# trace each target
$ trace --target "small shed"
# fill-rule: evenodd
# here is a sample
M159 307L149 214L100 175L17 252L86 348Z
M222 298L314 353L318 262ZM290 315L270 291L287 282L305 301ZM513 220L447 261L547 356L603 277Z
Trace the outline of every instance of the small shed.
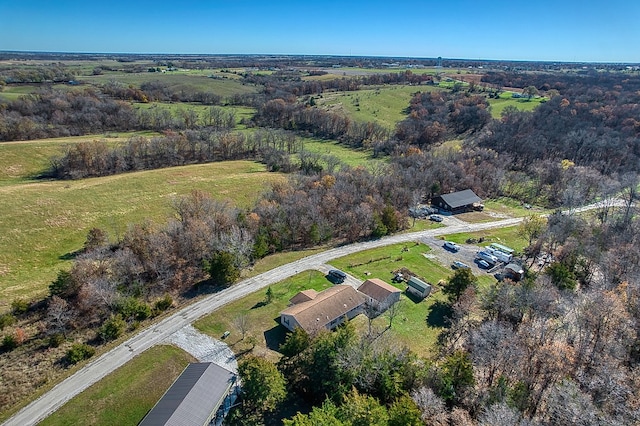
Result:
M504 271L504 276L511 279L515 281L517 281L521 280L524 276L524 272L523 268L519 265L515 263L510 263L505 266Z
M358 287L358 291L364 294L366 298L366 302L368 306L374 308L376 312L381 313L385 311L393 304L400 300L401 290L377 278L373 278L365 281Z
M431 291L431 285L421 280L416 277L411 277L407 283L408 286L406 291L420 298L428 297Z
M482 199L475 194L470 188L465 190L441 195L432 198L432 205L443 211L454 213L452 214L473 210L475 206L482 204Z

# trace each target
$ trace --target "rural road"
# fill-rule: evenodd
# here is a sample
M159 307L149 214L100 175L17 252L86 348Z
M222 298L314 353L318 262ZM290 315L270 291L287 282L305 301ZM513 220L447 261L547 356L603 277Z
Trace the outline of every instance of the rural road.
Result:
M22 426L35 425L85 389L147 349L166 340L172 335L198 319L233 301L306 270L315 269L324 270L328 261L356 252L388 245L419 240L423 238L463 232L472 232L517 225L523 218L513 218L483 223L471 224L445 219L445 227L436 229L390 236L377 240L356 243L335 248L303 258L242 281L230 287L183 308L170 316L144 330L96 359L25 407L5 422L2 426Z

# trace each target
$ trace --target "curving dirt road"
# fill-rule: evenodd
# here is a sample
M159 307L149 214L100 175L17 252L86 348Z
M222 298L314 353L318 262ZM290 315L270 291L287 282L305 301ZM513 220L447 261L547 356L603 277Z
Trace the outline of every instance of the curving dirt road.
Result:
M521 222L523 218L513 218L484 223L470 224L449 218L445 218L445 227L432 230L389 236L378 240L356 243L335 248L281 266L254 277L242 281L227 289L209 296L191 305L185 307L170 316L142 331L117 347L102 355L25 407L5 422L2 426L22 426L35 425L85 389L145 350L168 339L172 335L203 316L209 314L224 305L305 270L314 269L324 270L330 260L356 252L392 244L413 241L448 234L479 231L516 225Z

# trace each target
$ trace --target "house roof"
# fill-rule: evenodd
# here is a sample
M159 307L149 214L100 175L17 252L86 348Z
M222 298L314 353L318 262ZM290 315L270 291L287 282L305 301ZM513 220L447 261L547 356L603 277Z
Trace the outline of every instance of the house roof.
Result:
M414 276L413 276L408 280L407 284L411 287L415 288L421 291L424 291L431 288L431 285L428 284L418 278Z
M466 189L466 190L445 194L439 196L452 208L456 208L483 201L470 189Z
M401 290L377 278L367 280L362 284L358 287L358 291L370 297L379 302L385 301L391 294L396 293L401 293Z
M151 410L147 414L139 424L139 426L154 426L163 425L182 426L207 425L226 397L230 388L235 381L235 374L213 363L190 363Z
M299 325L307 332L317 330L324 327L332 321L343 316L353 309L361 305L365 302L365 297L349 285L336 285L319 293L312 300L304 301L289 307L280 312L283 315L289 315L293 316Z
M288 301L293 304L297 304L308 301L312 300L319 294L316 290L312 289L307 289L309 290L304 290L298 293Z

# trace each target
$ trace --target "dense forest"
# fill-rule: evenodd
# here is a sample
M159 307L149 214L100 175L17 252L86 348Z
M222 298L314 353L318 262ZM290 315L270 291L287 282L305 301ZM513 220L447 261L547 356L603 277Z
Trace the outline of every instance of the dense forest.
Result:
M231 424L272 424L289 397L302 399L314 408L284 421L289 425L503 425L636 424L640 422L640 225L636 209L640 160L640 77L616 72L593 73L527 72L509 69L483 74L482 84L449 90L419 90L434 79L405 72L307 82L297 70L262 75L246 72L241 81L259 88L258 93L225 98L211 93L182 93L158 82L129 88L114 83L62 91L46 89L0 105L0 141L135 130L155 130L163 133L155 138L135 137L118 146L99 141L71 146L52 162L47 178L76 179L171 166L242 158L263 161L270 170L288 173L288 180L276 184L246 211L217 201L199 190L174 200L173 215L164 226L148 222L133 224L115 241L102 229L92 229L69 270L60 271L45 301L15 305L12 313L1 315L3 329L22 315L40 314L45 325L37 337L53 348L69 334L94 329L98 335L84 349L118 338L203 283L220 289L235 284L244 268L270 253L381 237L407 228L410 208L441 193L470 188L483 197L506 197L559 210L543 220L531 216L520 228L529 241L520 261L529 266L542 254L551 254L552 261L539 271L531 269L522 282L502 281L481 292L473 275L460 269L445 283L447 328L428 360L377 336L359 336L349 324L335 332L310 336L299 330L289 335L281 350L282 358L277 365L258 357L245 357L239 367L245 385L240 405L231 415ZM412 84L417 89L406 110L407 116L392 131L374 122L364 123L314 105L313 98L329 91L353 91L379 84ZM348 167L336 157L305 152L299 137L310 135L369 150L389 160L377 168ZM491 118L488 96L498 87L533 88L547 98L536 110L526 112L507 107L499 119ZM0 70L5 83L69 80L72 76L62 67L25 73ZM193 102L209 107L204 117L181 111L135 109L131 104L155 101ZM255 108L255 115L244 122L250 132L235 132L236 120L222 105L245 105ZM602 202L592 215L580 216L571 209L595 200ZM21 343L19 335L5 335L1 350L9 352ZM82 358L82 354L67 354L69 364ZM16 396L4 395L2 403L11 404ZM229 66L240 59L224 58Z

